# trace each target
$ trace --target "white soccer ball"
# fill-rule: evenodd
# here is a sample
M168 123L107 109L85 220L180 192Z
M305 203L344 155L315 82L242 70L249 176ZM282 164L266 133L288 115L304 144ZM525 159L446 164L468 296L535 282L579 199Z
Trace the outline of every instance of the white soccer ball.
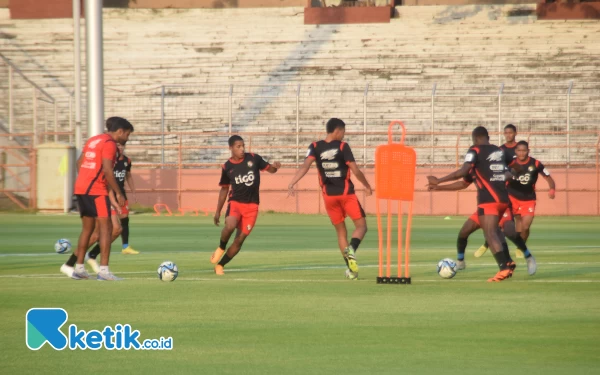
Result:
M162 263L161 263L157 270L159 279L163 281L173 281L177 278L178 274L178 268L176 264L170 261L166 261Z
M70 251L72 246L69 240L67 239L60 239L55 243L54 248L56 252L57 253L62 254L66 253Z
M449 279L453 278L456 274L457 272L457 265L455 261L449 258L446 258L440 261L439 260L437 267L437 271L440 276L441 277L445 279Z

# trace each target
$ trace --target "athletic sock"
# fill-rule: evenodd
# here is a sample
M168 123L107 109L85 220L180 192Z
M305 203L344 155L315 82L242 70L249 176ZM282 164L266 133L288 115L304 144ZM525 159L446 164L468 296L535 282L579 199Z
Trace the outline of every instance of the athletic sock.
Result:
M350 244L354 250L356 252L361 242L361 240L357 238L352 238L350 242Z
M525 258L528 258L532 256L524 240L520 236L518 232L514 237L509 237L509 238L517 247L520 250L524 253Z
M226 254L225 253L221 259L218 264L222 266L224 266L232 260L227 254Z
M502 241L503 251L503 252L508 262L512 262L513 261L510 254L508 246L508 244L504 241L503 243Z
M100 266L100 273L109 273L109 266Z
M97 243L88 254L89 258L94 259L98 258L97 257L100 253L100 247L99 243Z
M73 267L75 267L75 265L77 261L77 256L75 254L71 254L71 255L65 264L68 266Z
M486 240L483 246L486 248L489 248L489 245L487 241Z
M220 240L220 243L219 248L223 250L225 250L227 246L227 241L224 241Z
M85 271L85 268L83 264L76 264L75 267L75 272L80 273Z
M460 261L464 260L464 256L466 248L468 243L468 239L464 238L458 237L457 242L457 259Z
M122 228L122 233L121 233L123 248L124 249L128 247L129 229L129 217L127 217L120 220Z
M504 251L500 251L500 252L493 254L494 257L500 269L500 270L504 270L509 269L507 262L509 262L508 261L504 253Z

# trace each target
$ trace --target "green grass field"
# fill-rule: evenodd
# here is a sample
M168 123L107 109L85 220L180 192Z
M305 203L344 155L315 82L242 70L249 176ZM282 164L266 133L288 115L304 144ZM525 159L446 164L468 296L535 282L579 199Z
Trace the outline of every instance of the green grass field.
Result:
M226 268L227 274L217 279L208 260L218 241L219 231L208 217L155 217L140 214L131 218L131 244L143 253L137 256L120 255L120 239L114 245L110 270L126 279L121 282L73 281L58 272L67 255L54 254L53 244L60 237L70 238L74 245L80 229L77 216L56 216L0 214L0 319L2 373L95 373L250 374L562 374L598 374L600 364L600 217L536 218L529 245L538 260L538 275L528 277L524 261L520 258L514 278L496 285L485 281L498 270L489 254L477 259L471 254L482 243L480 232L469 241L466 269L450 280L443 280L436 274L436 262L445 257L455 258L456 235L465 218L415 218L412 239L412 285L376 285L377 237L375 218L369 218L370 231L357 254L361 268L359 281L344 280L344 264L337 248L334 232L326 217L274 214L263 215L239 256ZM70 316L63 333L71 323L86 331L128 323L141 332L141 339L173 336L173 351L54 350L47 344L38 351L30 351L25 344L25 313L32 307L63 307ZM159 282L155 269L164 259L176 262L180 270L179 278L173 283Z

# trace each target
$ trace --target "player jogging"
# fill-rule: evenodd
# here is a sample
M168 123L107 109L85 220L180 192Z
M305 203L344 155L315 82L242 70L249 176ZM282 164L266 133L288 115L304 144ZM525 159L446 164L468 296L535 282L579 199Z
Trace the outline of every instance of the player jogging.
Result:
M516 222L516 230L526 243L530 234L530 230L535 214L536 198L535 186L540 174L544 177L547 182L550 189L548 195L550 199L555 199L555 182L549 172L539 160L529 156L528 142L524 141L519 141L515 147L516 157L510 166L515 172L516 176L508 181L508 188L509 196L512 206L512 213ZM476 251L475 256L480 256L488 249L485 245ZM522 257L529 258L530 253L521 251L517 253L517 257Z
M529 156L529 149L527 141L521 141L517 143L516 151L517 157L510 166L517 172L514 179L509 180L508 189L509 195L512 205L513 213L517 222L517 230L525 242L530 234L530 228L534 219L536 203L536 195L535 188L539 175L543 176L547 182L550 189L548 195L550 199L555 199L555 182L547 169L539 160Z
M350 279L358 278L358 266L355 254L367 231L366 216L355 194L354 185L351 180L351 172L362 183L369 197L372 193L371 186L357 165L350 147L343 139L345 134L345 124L341 119L333 118L326 123L327 135L325 139L311 144L308 149L306 158L303 164L292 179L288 186L290 196L295 194L294 188L297 182L301 180L309 170L312 163L316 161L319 179L327 212L336 231L338 239L338 244L347 266L346 277ZM349 245L345 220L347 215L354 221L355 228Z
M257 219L259 203L260 172L265 171L275 174L282 164L276 161L271 165L258 154L246 153L244 141L239 135L232 135L228 142L231 153L231 158L223 164L220 182L221 189L219 195L214 221L215 225L219 226L221 213L229 192L229 201L226 213L225 224L221 234L219 247L215 250L211 257L211 263L215 264L214 270L217 275L224 275L224 266L232 260L240 250L243 243L254 227ZM228 242L234 230L237 230L234 240L230 247L225 251Z
M531 254L527 248L525 243L519 236L516 230L512 212L512 208L509 204L509 206L500 219L499 226L503 231L498 230L498 235L501 241L503 250L506 254L510 253L506 242L505 235L522 251ZM457 243L457 265L458 270L462 270L466 268L466 262L464 258L465 251L468 243L468 237L477 230L481 228L477 211L465 221L459 233ZM429 190L444 191L455 191L465 189L476 181L476 177L474 172L470 172L463 180L444 185L429 185ZM527 258L527 266L529 275L534 275L537 269L537 265L533 256Z
M503 249L497 231L500 218L509 206L508 192L505 185L507 177L512 175L507 170L507 166L512 161L507 159L503 150L496 146L489 143L489 137L487 129L481 126L475 128L472 133L473 146L467 152L463 166L458 170L440 179L433 176L427 176L430 185L437 185L444 182L451 181L466 177L472 168L476 175L478 214L481 227L498 265L499 269L496 275L487 281L491 282L499 282L512 276L515 264L507 253Z
M78 201L82 223L82 231L78 241L76 266L71 278L78 279L88 279L89 275L85 269L83 264L87 248L96 225L99 225L99 243L101 251L101 260L100 271L97 276L98 280L120 280L110 272L108 267L109 261L112 225L110 218L110 201L108 195L108 187L114 191L117 205L123 206L125 201L119 190L113 171L117 151L116 142L123 144L128 140L130 133L134 130L132 125L125 119L118 117L112 117L107 120L108 132L91 138L86 142L78 162L78 175L75 185L75 192Z

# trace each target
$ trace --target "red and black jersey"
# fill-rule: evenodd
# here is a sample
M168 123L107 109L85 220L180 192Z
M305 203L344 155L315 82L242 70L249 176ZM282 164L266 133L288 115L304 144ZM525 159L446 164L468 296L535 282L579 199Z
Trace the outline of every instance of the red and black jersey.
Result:
M522 162L515 159L510 166L518 173L513 180L509 180L508 188L509 195L519 200L524 201L536 200L535 185L538 179L540 173L545 176L550 176L549 172L540 161L530 156L526 161Z
M222 165L222 172L220 182L220 186L231 186L229 197L229 201L234 201L242 203L252 203L259 204L260 171L265 171L271 165L258 154L246 153L243 160L236 162L230 159Z
M330 196L346 195L355 193L353 184L350 178L351 174L348 164L355 161L352 151L347 143L340 141L334 141L328 142L321 140L310 145L307 152L307 158L312 158L316 160L317 167L319 174L319 182L324 194Z
M506 144L501 145L500 148L505 152L507 160L511 160L511 161L516 158L516 148L517 144L516 142L513 146L509 146Z
M131 171L131 159L124 155L119 155L113 170L114 171L114 175L120 188L122 196L127 199L125 188L125 184L127 173Z
M78 195L96 195L94 196L108 195L107 183L102 166L102 160L106 159L110 160L114 163L116 159L117 149L116 143L110 135L106 134L100 134L89 139L84 146L82 153L83 160L79 169L77 178L75 184L75 189L74 193Z
M507 157L503 150L494 145L481 145L479 146L472 146L467 153L465 159L465 163L471 164L476 176L476 182L478 193L478 204L491 203L509 203L505 173L507 170L507 165L513 160L507 160Z

